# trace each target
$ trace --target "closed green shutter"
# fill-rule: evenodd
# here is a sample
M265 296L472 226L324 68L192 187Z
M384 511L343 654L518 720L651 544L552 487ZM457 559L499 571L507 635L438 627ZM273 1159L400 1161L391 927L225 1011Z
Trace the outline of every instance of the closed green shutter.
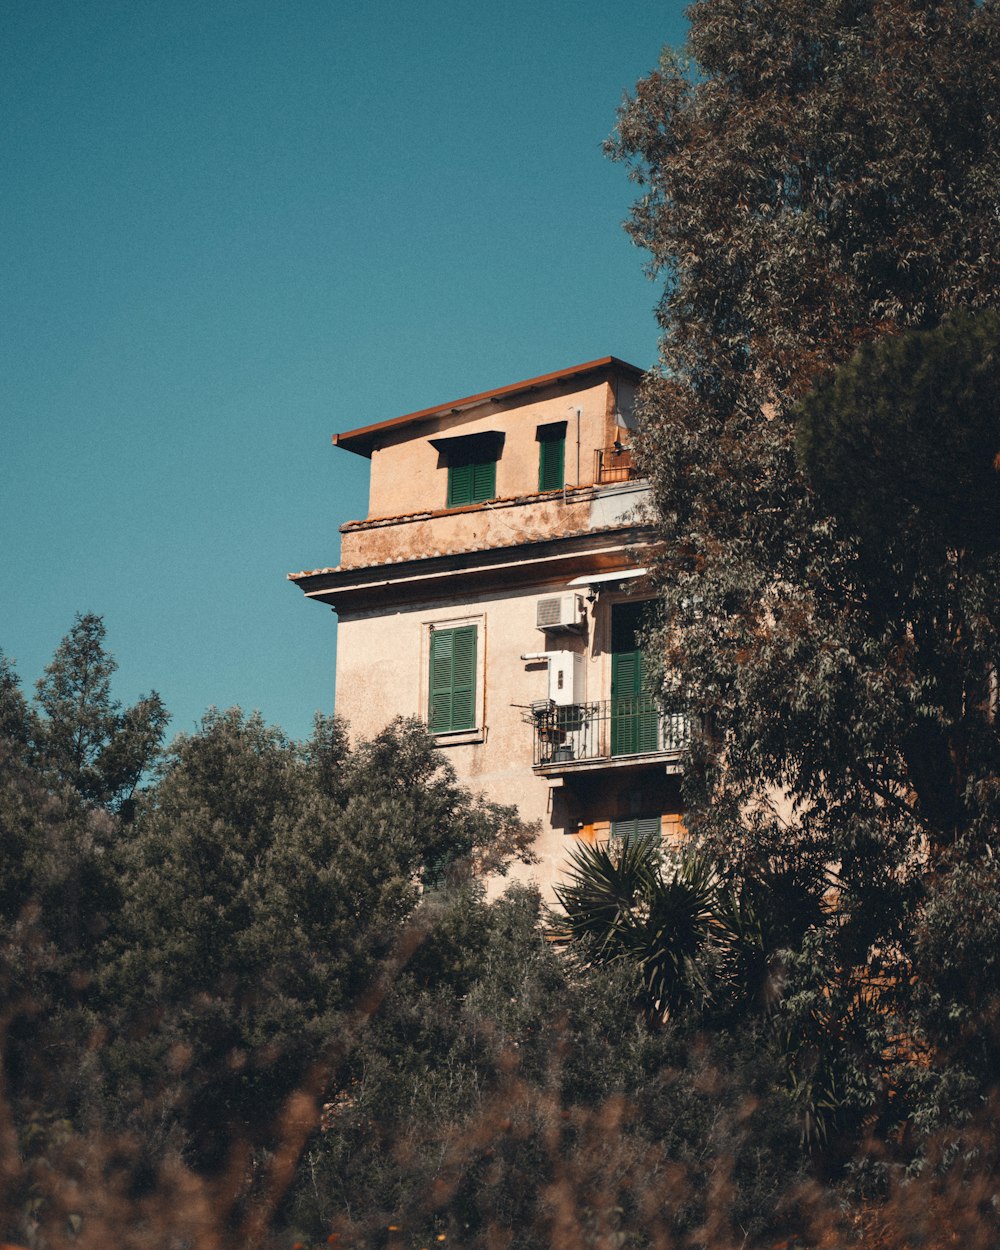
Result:
M553 434L539 433L539 491L546 491L560 489L564 486L565 444L565 429L557 427L557 432Z
M467 461L463 463L451 463L448 468L448 490L447 507L457 507L485 501L495 497L496 459L483 461Z
M472 502L472 476L473 466L469 464L451 464L448 469L448 493L447 506L452 507L462 506Z
M428 711L428 727L431 733L445 733L475 728L476 719L476 626L464 626L452 629L436 630L431 633L430 656L430 681Z
M612 611L611 735L611 752L613 756L647 753L659 750L659 709L646 684L645 658L639 643L644 603L614 604Z
M496 460L485 461L472 465L472 488L473 498L471 502L482 502L493 498L496 493Z
M659 840L661 833L661 816L644 818L634 817L628 819L611 821L610 835L612 839L628 838L634 840Z

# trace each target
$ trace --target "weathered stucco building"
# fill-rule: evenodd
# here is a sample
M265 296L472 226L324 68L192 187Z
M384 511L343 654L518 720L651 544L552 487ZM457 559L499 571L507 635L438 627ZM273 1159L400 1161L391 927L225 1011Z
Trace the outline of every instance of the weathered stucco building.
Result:
M680 719L664 716L643 686L643 660L637 638L643 615L643 554L654 538L643 512L649 489L636 476L629 445L638 368L608 357L335 435L334 445L371 460L369 516L343 525L340 565L288 575L308 597L331 606L339 616L335 706L357 736L373 735L397 714L423 718L465 783L541 822L538 865L530 873L547 892L561 873L569 839L614 837L632 830L669 830L681 820L677 766L685 727Z

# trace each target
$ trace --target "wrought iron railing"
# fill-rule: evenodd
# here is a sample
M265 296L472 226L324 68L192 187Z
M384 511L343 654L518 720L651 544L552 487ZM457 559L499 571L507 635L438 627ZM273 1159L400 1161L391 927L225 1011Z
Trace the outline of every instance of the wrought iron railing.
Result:
M617 443L610 447L595 449L595 483L602 484L631 481L639 476L635 463L632 448Z
M530 714L534 737L533 766L539 767L650 754L678 753L686 746L689 736L689 719L682 713L665 713L650 696L636 696L559 707L549 703L534 705Z

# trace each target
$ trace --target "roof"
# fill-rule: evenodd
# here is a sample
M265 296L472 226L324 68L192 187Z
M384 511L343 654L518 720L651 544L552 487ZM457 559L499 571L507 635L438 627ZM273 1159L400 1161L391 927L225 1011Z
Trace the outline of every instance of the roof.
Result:
M609 371L639 379L643 376L643 370L614 356L608 356L532 378L379 422L360 427L331 436L333 444L369 458L380 434L441 415L457 413L488 401L498 401L550 385L595 373Z
M287 575L310 598L328 604L341 615L373 606L470 595L496 586L510 587L513 575L519 587L542 585L580 576L582 570L589 570L588 582L596 579L592 575L611 572L620 580L631 576L637 549L649 550L656 542L655 526L644 523L623 526L619 524L569 535L463 548L457 551L388 559L385 563L320 569Z

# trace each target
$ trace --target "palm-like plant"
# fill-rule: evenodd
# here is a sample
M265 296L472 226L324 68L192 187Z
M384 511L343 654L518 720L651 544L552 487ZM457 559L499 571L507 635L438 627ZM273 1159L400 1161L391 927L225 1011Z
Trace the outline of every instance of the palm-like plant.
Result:
M724 956L720 969L734 1001L768 1008L773 1005L780 991L778 972L781 951L798 950L806 933L823 927L829 918L825 898L830 888L829 874L824 866L790 852L782 855L773 854L719 892L717 917L724 931Z
M555 891L565 914L552 918L556 939L572 944L585 962L600 964L620 963L635 969L641 1003L650 1016L665 1016L708 993L705 965L720 933L717 883L714 869L709 860L691 849L679 854L664 850L656 838L628 838L606 846L581 844L572 851L567 883Z

